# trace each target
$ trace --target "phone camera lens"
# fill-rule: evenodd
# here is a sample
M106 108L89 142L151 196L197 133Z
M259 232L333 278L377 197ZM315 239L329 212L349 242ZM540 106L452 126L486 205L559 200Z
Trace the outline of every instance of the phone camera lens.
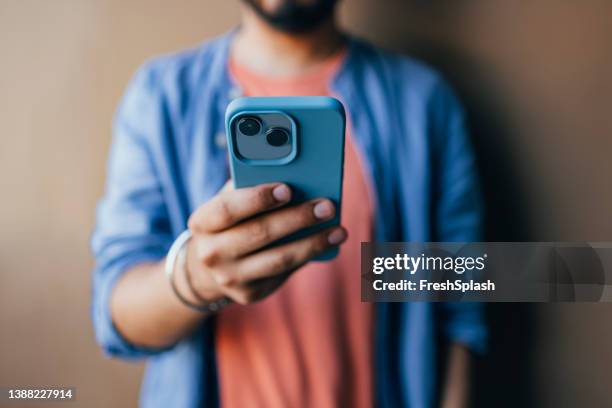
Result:
M271 145L277 147L282 146L288 143L289 139L289 134L285 129L279 128L272 128L267 132L266 137L267 142Z
M258 134L261 130L261 125L258 119L251 117L246 117L240 119L238 123L238 128L241 133L247 136L253 136Z

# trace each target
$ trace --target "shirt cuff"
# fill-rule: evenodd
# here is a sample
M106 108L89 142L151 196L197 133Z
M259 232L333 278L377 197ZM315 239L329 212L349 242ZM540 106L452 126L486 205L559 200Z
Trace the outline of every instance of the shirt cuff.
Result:
M163 255L151 253L144 253L123 258L103 268L94 270L93 299L91 310L96 339L106 355L112 357L119 357L130 360L138 359L154 355L172 348L151 348L134 345L122 336L113 323L110 308L110 296L117 281L125 271L138 264L162 260Z

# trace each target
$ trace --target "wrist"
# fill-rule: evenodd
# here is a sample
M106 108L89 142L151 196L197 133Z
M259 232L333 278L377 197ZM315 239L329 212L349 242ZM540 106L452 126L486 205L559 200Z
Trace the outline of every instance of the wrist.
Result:
M190 296L197 299L199 295L195 291L187 279L187 275L185 274L187 262L187 246L193 236L189 229L180 234L170 248L166 258L165 269L168 280L173 291L177 298L186 306L194 310L201 312L215 312L226 306L229 302L228 298L222 297L214 301L207 301L203 302L190 299ZM186 295L179 286L180 277L182 277L184 284L189 290L189 295Z
M206 271L198 261L194 248L194 241L192 238L186 246L186 261L183 270L181 272L188 287L187 289L199 302L213 302L225 297L219 286L209 273Z

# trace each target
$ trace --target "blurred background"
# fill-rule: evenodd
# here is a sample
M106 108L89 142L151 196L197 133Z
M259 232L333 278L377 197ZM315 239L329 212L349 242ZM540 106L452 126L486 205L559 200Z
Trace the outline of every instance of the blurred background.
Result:
M105 359L95 344L89 317L90 271L93 263L88 250L95 204L102 192L112 113L131 74L148 57L197 44L234 26L238 20L238 0L37 0L0 0L0 309L0 386L30 385L43 386L60 385L77 387L77 407L136 406L142 365ZM612 2L601 0L564 1L556 0L507 1L503 0L344 0L340 10L345 28L388 48L416 55L444 72L467 106L488 202L487 240L515 241L612 241L612 26ZM480 407L599 407L609 404L612 381L612 304L584 304L546 305L498 304L488 308L493 328L491 355L477 363L476 405Z

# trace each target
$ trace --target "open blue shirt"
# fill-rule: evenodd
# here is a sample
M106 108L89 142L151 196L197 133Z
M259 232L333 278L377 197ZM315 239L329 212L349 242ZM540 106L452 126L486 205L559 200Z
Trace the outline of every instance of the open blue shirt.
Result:
M231 32L191 50L150 60L136 74L127 89L114 120L114 135L109 159L106 190L97 210L97 222L91 245L97 262L93 275L93 299L92 312L97 340L108 354L129 359L147 357L148 364L141 392L141 407L211 407L219 404L215 369L214 332L212 319L207 320L189 337L166 349L147 349L128 343L113 326L109 306L109 296L118 278L129 268L142 262L162 259L177 235L185 229L189 215L218 191L229 177L224 132L224 114L227 104L241 92L228 74L229 47L232 37ZM482 211L473 153L466 132L461 107L450 88L432 69L412 59L381 50L357 39L349 39L348 56L330 86L348 110L356 145L363 157L366 174L375 190L375 238L379 241L475 241L480 239ZM486 335L481 304L474 303L378 303L375 308L374 365L376 405L380 407L430 407L437 403L439 384L437 369L441 354L439 345L446 340L461 343L477 351L485 349Z

